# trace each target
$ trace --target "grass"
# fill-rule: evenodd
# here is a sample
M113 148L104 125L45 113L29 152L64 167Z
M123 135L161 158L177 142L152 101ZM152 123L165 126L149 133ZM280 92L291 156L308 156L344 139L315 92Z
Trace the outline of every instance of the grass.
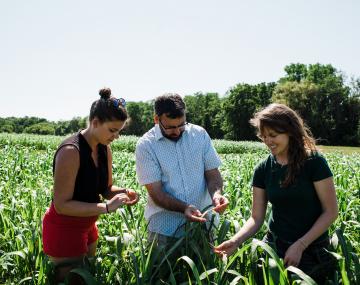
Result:
M319 145L318 147L321 151L321 152L325 153L338 152L343 154L347 154L360 153L360 147L341 146L329 146Z

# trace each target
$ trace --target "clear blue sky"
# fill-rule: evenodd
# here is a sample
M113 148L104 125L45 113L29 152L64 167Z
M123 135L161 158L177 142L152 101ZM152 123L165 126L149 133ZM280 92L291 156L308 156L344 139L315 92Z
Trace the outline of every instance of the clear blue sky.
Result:
M255 1L228 0L172 0L114 1L72 0L48 1L2 0L0 6L0 117L13 116L35 116L55 120L87 115L92 102L98 98L98 90L104 86L110 87L114 95L130 101L147 101L165 92L176 92L183 96L197 92L218 92L222 97L230 87L238 83L248 83L252 84L275 81L284 75L283 66L292 63L315 63L330 64L350 76L360 77L360 1L314 0L295 1L289 0Z

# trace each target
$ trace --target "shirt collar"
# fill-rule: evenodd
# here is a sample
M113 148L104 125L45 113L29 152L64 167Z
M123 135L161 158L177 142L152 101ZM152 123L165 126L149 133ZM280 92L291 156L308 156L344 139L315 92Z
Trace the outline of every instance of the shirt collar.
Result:
M161 132L159 124L155 124L155 139L158 140L159 140L164 137L162 134L162 132Z

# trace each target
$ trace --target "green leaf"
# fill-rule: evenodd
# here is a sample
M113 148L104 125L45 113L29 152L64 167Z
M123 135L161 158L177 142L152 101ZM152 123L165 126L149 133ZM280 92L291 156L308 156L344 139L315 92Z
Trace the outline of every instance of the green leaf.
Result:
M196 284L201 285L202 283L200 279L199 273L194 262L187 256L183 256L179 258L177 262L181 260L183 260L188 264L192 271L195 277L196 283ZM190 283L191 282L190 280L190 276L189 279Z
M15 251L11 252L5 254L9 256L13 255L16 255L24 259L26 258L26 254L22 251Z
M355 275L357 280L356 280L359 284L360 280L360 267L359 256L352 252L351 251L351 256L354 263L355 269Z
M216 268L212 268L214 269L210 269L205 271L199 276L200 280L202 280L206 278L210 275L216 272L218 272L218 269Z
M23 279L19 281L19 284L21 284L29 280L32 280L34 278L30 277L25 277L27 278L23 278Z
M81 268L74 268L76 269L72 269L69 274L74 273L72 274L76 274L82 277L82 278L85 282L88 285L98 285L97 281L95 279L89 271L85 269Z
M224 220L224 221L221 226L219 231L217 241L219 244L223 242L227 233L228 232L230 228L230 224L231 224L228 220Z
M240 276L235 277L231 282L230 285L235 285L240 283L237 281L242 280L243 280L245 284L248 284L249 281L248 280L246 277L240 275Z
M286 270L294 273L299 276L302 280L306 281L306 284L311 285L317 285L317 284L311 277L306 274L301 270L299 268L292 266L288 266Z

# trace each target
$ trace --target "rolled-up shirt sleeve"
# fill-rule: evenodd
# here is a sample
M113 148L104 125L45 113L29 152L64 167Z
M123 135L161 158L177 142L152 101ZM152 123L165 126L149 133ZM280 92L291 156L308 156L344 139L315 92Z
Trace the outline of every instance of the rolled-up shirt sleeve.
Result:
M161 171L160 166L157 159L155 155L149 146L144 141L140 141L137 145L135 154L136 156L136 170L138 181L142 185L150 184L161 180Z

